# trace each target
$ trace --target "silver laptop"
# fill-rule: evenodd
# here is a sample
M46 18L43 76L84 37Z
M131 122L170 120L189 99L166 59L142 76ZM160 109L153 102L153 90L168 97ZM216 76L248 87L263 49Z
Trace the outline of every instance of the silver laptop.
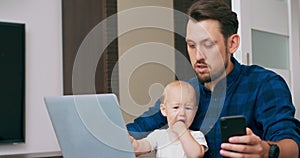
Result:
M58 141L64 158L105 158L109 157L116 158L135 158L135 156L128 136L128 132L126 128L116 96L113 94L93 94L91 95L80 95L58 96L48 96L44 98Z

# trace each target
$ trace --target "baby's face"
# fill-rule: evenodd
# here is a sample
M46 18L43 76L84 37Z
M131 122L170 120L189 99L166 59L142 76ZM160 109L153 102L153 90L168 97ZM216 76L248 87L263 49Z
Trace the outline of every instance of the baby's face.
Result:
M165 106L165 114L167 118L169 126L170 128L175 122L180 121L184 122L187 128L192 124L196 111L197 111L196 100L194 92L189 89L185 88L178 88L174 87L176 88L171 88L167 93L164 106Z

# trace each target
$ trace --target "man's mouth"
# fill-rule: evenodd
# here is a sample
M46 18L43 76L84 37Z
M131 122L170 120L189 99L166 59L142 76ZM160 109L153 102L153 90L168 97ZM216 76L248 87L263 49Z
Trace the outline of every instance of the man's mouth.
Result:
M208 67L207 64L200 63L196 63L195 66L194 65L196 71L200 73L203 73L208 71Z

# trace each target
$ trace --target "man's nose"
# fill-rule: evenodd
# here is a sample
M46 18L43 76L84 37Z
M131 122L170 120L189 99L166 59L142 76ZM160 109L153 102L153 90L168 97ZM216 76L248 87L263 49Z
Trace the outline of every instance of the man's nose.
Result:
M198 46L196 50L196 55L195 56L196 60L204 59L205 57L205 55L201 48Z

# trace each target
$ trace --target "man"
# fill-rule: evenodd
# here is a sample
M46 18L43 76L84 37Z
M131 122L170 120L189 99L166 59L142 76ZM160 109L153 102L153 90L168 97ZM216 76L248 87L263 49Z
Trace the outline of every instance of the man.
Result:
M190 129L195 130L210 130L204 131L209 148L204 157L265 157L298 158L299 154L300 140L300 121L294 118L295 108L292 103L291 94L284 80L279 75L255 65L249 66L241 65L233 56L239 45L240 40L237 34L238 22L236 14L221 0L198 0L189 8L189 14L190 18L187 25L187 29L186 40L191 63L197 75L197 79L188 80L194 87L199 89L200 98L198 110ZM159 111L159 101L148 111L138 118L132 123L127 125L129 132L135 137L139 137L148 132L166 125L166 120ZM219 118L223 116L229 116L231 115L245 115L247 122L247 135L232 137L229 139L229 143L222 143L220 129Z

